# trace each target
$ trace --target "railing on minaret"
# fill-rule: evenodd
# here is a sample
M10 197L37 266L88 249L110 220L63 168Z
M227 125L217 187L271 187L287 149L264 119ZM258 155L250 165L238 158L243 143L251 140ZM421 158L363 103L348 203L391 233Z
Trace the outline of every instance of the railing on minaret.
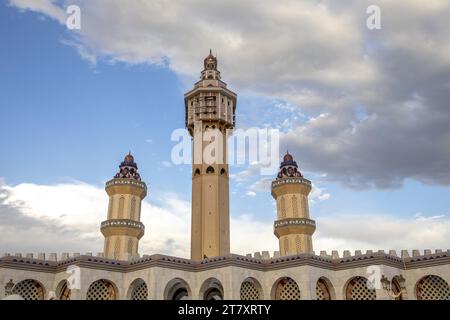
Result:
M279 240L279 250L281 256L291 255L301 253L313 253L312 236L316 227L315 221L310 219L309 211L308 196L311 190L311 182L304 178L292 156L287 152L283 159L277 177L272 183L272 195L276 201L277 209L277 219L274 223L274 233Z
M104 255L108 258L120 260L131 260L138 257L138 246L139 240L144 234L145 229L143 224L140 220L141 212L141 203L147 194L147 187L145 183L141 181L137 166L132 155L129 153L119 167L119 171L112 180L106 182L105 189L108 194L110 199L108 209L107 219L101 223L101 231L105 238L104 247Z
M186 123L186 127L193 139L192 190L191 259L200 259L229 254L230 250L229 211L229 182L227 156L227 138L235 124L235 114L237 95L227 88L227 84L221 80L221 75L217 68L218 64L217 59L211 52L204 60L204 67L199 81L195 84L193 89L184 95ZM208 150L208 144L217 138L218 143L213 159L205 159L204 155Z

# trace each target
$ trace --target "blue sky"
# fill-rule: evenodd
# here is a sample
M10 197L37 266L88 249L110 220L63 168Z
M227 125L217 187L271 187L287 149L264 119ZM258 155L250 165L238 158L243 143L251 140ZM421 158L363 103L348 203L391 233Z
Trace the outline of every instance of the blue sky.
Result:
M178 55L167 49L167 55L161 55L157 64L139 57L127 59L108 48L103 51L90 36L75 34L49 14L27 10L20 10L13 5L0 4L0 38L2 43L0 53L0 134L1 166L0 176L10 189L25 183L50 186L78 181L99 188L114 175L123 156L130 150L134 154L144 181L148 184L150 192L148 200L152 205L164 207L167 193L187 204L190 200L190 166L170 164L170 152L175 143L169 140L172 130L184 127L184 108L183 95L195 82L201 70L203 57L208 53L201 48L188 54L193 59L176 63ZM354 92L354 85L341 84L325 89L325 84L309 79L293 82L291 88L282 83L279 90L268 91L264 89L271 81L261 76L259 85L246 86L248 80L240 71L235 74L225 49L213 47L215 43L206 43L219 51L219 70L223 61L222 77L238 95L237 127L247 128L252 126L280 128L291 136L282 141L282 148L290 148L306 177L312 180L318 190L311 207L312 217L317 219L319 228L321 218L379 216L414 220L419 217L450 216L450 188L447 183L436 180L430 182L414 172L402 175L400 184L393 187L377 187L374 176L367 175L368 187L351 185L332 169L308 158L310 146L289 145L289 141L297 141L295 128L305 126L321 114L335 115L340 119L347 109L326 109L326 103L334 96L317 97L318 104L303 105L304 97L292 94L303 83L310 92L322 88L328 92ZM241 182L231 178L231 215L236 218L248 215L262 223L271 224L275 217L273 201L269 190L248 194L253 184L266 177L255 174ZM374 107L356 107L353 101L351 107L356 110L353 121L364 124L368 115L375 114ZM95 63L84 59L73 43L89 47L96 55ZM331 155L327 160L326 153L320 156L321 161L331 163L340 161ZM355 163L355 177L360 181L366 177ZM352 178L352 167L342 164L343 174ZM231 173L238 175L248 167L231 167ZM327 139L315 141L318 149L327 144ZM443 163L442 177L448 174L448 163ZM388 167L389 171L396 175L396 168ZM305 138L298 135L298 141Z

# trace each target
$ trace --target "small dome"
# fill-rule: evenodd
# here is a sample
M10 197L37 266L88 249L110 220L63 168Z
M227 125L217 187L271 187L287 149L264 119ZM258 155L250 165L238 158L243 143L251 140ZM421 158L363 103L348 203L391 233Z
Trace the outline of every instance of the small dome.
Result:
M130 164L134 163L134 158L131 154L130 152L129 154L125 156L124 161L126 163Z
M283 159L283 162L292 162L293 160L293 158L291 154L289 154L288 150L287 152Z

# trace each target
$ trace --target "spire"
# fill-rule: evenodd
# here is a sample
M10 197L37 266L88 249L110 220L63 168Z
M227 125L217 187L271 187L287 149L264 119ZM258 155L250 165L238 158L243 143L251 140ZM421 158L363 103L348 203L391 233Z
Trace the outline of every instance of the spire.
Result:
M217 70L217 58L212 54L212 50L210 48L209 54L204 60L204 69L207 70Z

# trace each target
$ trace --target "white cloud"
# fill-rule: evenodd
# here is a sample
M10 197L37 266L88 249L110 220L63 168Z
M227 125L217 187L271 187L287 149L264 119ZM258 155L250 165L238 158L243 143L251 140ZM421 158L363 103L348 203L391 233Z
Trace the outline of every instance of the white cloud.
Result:
M22 10L29 10L41 13L46 15L56 20L61 24L65 24L66 18L66 13L62 8L55 4L56 1L52 0L32 0L34 1L26 0L9 0L9 4L17 7Z
M335 250L385 250L394 249L398 250L405 249L446 249L450 247L450 216L439 216L425 217L421 216L413 218L402 218L380 214L373 214L349 215L337 214L317 218L317 229L315 237L315 246L316 250L329 250L332 248Z
M325 191L327 189L318 187L317 185L313 183L312 185L312 189L309 196L310 202L311 206L312 205L317 201L322 201L329 200L331 197L330 193L329 193Z

